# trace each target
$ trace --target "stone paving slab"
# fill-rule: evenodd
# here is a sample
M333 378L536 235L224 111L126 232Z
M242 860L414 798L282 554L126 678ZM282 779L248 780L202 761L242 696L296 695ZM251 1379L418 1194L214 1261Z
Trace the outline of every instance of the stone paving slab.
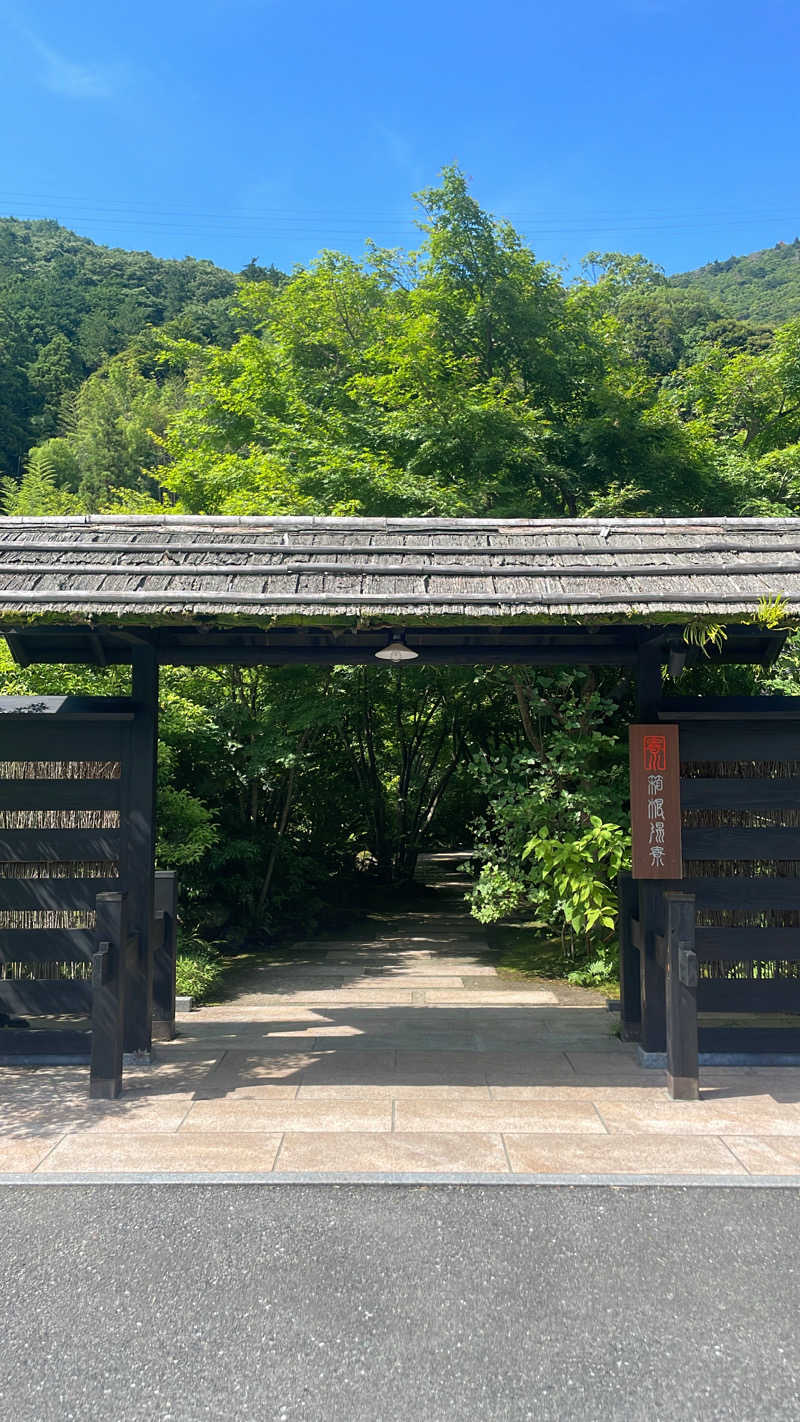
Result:
M489 1100L491 1096L490 1088L486 1085L454 1085L438 1084L432 1085L406 1084L392 1081L383 1084L367 1083L317 1085L311 1084L299 1086L297 1093L299 1100L332 1100L389 1099L393 1101L418 1100L422 1091L426 1101L437 1101L448 1100L466 1102L473 1100ZM241 1094L247 1094L249 1089L245 1088Z
M295 1100L301 1088L293 1082L279 1083L268 1081L251 1081L242 1083L235 1080L229 1082L215 1083L213 1079L197 1089L194 1095L194 1101L227 1101L252 1099L264 1102Z
M529 1007L546 1003L557 1003L557 998L553 992L545 989L539 990L513 990L495 987L491 989L478 989L491 992L492 1005L513 1004ZM432 988L425 992L425 1001L431 1004L472 1006L475 993L475 988L465 988L457 990L451 988L441 989Z
M442 1171L508 1173L508 1160L501 1137L493 1133L464 1134L402 1132L373 1136L355 1133L328 1133L286 1134L275 1169L289 1171Z
M184 1173L199 1171L272 1171L281 1141L281 1134L275 1134L230 1131L198 1136L189 1134L156 1136L151 1132L121 1136L97 1134L88 1137L71 1135L62 1139L44 1158L37 1173L119 1171L178 1171Z
M367 1049L360 1046L357 1038L344 1043L318 1042L311 1054L302 1078L304 1082L334 1082L343 1078L349 1081L394 1079L397 1061L397 1051L394 1047L377 1046Z
M361 990L348 986L337 989L308 989L282 994L263 992L241 995L237 1003L236 1012L241 1015L249 1013L253 1008L279 1006L288 1002L321 1008L328 1007L338 1008L348 1006L369 1005L411 1005L413 1000L411 995L412 989L406 987L384 986L371 987Z
M28 1138L24 1139L14 1138L4 1135L0 1147L0 1172L32 1172L36 1170L54 1146L54 1140L42 1136L32 1139ZM59 1134L55 1141L63 1139Z
M476 1131L556 1133L603 1133L605 1128L591 1102L465 1100L441 1102L414 1098L397 1101L395 1111L396 1128L401 1131L464 1132Z
M294 968L284 955L255 970L236 999L181 1016L177 1039L156 1045L153 1065L125 1072L123 1097L114 1103L88 1100L88 1071L76 1067L0 1068L0 1175L180 1175L361 1174L535 1177L800 1179L800 1068L703 1069L700 1102L669 1102L663 1072L640 1068L633 1047L618 1040L603 998L580 988L499 978L481 931L463 917L457 897L445 897L439 915L434 904L406 916L373 916L362 934L350 940L305 945Z
M182 1125L183 1132L236 1131L341 1131L386 1132L392 1129L392 1101L321 1102L233 1098L196 1101L186 1115Z
M736 1136L727 1140L726 1144L745 1169L752 1175L787 1175L800 1176L800 1140L789 1138L776 1138L764 1139L757 1136Z
M608 1130L630 1133L638 1135L665 1132L727 1136L738 1134L757 1135L792 1135L800 1138L800 1106L793 1103L779 1103L766 1094L760 1097L730 1098L722 1101L702 1099L696 1102L657 1100L643 1104L607 1099L598 1102L597 1109Z
M503 1086L492 1085L487 1089L490 1099L501 1102L517 1101L590 1102L598 1105L602 1102L623 1100L627 1104L643 1105L646 1109L655 1098L663 1097L665 1085L657 1083L646 1085L617 1084L613 1085L591 1085L576 1083L552 1083L548 1084L527 1084Z
M742 1163L722 1141L714 1138L698 1138L672 1134L644 1140L630 1137L589 1136L573 1135L555 1138L511 1132L504 1139L513 1171L521 1173L588 1174L622 1173L665 1174L682 1173L718 1175L747 1173Z

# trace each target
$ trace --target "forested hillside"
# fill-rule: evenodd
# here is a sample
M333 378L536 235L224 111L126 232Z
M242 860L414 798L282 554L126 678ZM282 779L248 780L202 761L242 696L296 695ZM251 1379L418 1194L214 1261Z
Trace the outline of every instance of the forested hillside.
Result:
M251 264L238 280L202 262L171 263L95 247L48 223L6 225L5 306L6 442L3 493L7 513L171 506L193 512L306 512L531 516L619 513L782 513L800 510L800 317L780 325L737 318L700 286L675 284L642 256L590 253L581 279L568 285L525 245L511 227L480 210L457 169L420 197L424 212L420 246L413 254L370 247L362 261L330 251L288 278Z
M800 314L800 238L796 237L791 243L779 242L775 247L710 263L696 270L671 277L671 284L703 292L733 315L749 320L780 324Z
M64 415L64 396L76 391L89 374L126 347L145 327L171 325L175 333L196 339L224 340L231 334L228 310L235 287L235 277L207 262L187 258L181 262L156 259L148 253L103 248L49 220L0 219L0 469L15 474L31 444L57 433Z

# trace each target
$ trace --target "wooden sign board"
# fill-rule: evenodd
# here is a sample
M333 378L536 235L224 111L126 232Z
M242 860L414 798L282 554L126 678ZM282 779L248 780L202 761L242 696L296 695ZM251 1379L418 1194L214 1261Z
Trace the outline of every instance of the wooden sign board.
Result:
M679 736L677 724L636 725L629 727L631 823L632 831L632 874L637 879L682 879Z

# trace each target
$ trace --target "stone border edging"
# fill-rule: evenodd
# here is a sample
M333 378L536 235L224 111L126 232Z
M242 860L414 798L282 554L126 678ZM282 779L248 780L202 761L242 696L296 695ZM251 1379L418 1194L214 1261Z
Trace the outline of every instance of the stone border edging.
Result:
M40 1174L19 1172L0 1173L0 1186L131 1185L440 1185L452 1186L465 1185L512 1187L521 1186L537 1187L658 1186L687 1188L771 1188L800 1189L800 1174L771 1176L652 1174L495 1174L442 1172L230 1172L119 1172L69 1172Z

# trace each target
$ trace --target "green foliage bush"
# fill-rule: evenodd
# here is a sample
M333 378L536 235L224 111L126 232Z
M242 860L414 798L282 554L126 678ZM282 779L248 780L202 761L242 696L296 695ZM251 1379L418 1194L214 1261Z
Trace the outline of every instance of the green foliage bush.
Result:
M618 704L599 689L594 678L570 672L532 673L514 678L528 746L492 766L486 757L473 760L474 771L484 787L487 809L477 826L476 859L480 868L472 894L473 914L487 924L521 912L560 935L569 955L593 953L598 961L604 957L603 946L612 940L616 924L616 877L627 861L630 837L624 829L627 782L624 745L618 729L626 723Z
M556 837L542 829L523 849L523 861L531 856L537 861L533 873L538 881L539 908L545 910L548 922L562 925L572 941L581 940L587 945L592 937L608 936L615 930L617 901L615 887L618 874L625 864L629 838L620 825L603 822L597 815L589 814L589 828L578 837Z
M197 1006L211 999L215 996L223 976L225 964L219 950L213 945L190 935L185 936L181 933L179 937L178 951L176 959L176 993L181 996L191 996Z
M616 981L619 973L619 956L615 942L608 940L595 946L594 955L580 966L572 967L567 973L567 979L573 986L600 987Z

